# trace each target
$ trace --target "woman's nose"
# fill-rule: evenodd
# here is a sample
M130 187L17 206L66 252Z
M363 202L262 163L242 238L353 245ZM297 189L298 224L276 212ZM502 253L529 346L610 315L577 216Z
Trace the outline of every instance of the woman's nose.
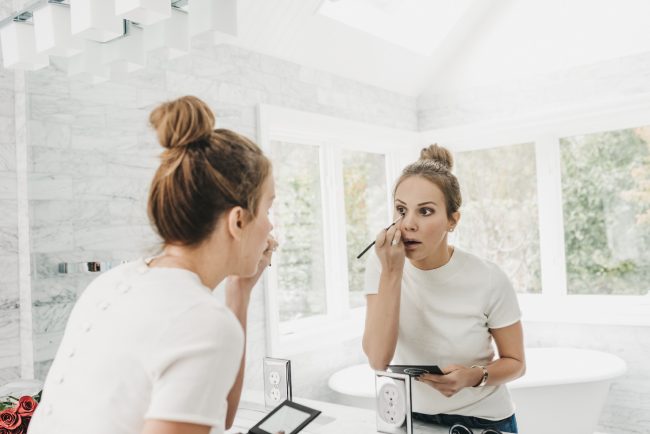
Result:
M415 221L412 214L408 213L404 213L400 221L400 228L406 230L413 230L416 228Z

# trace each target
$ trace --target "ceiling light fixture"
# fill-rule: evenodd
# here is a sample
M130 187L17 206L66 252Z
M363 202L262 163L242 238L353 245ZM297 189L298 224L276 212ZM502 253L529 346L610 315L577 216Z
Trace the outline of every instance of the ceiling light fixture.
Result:
M189 53L191 49L191 36L208 32L220 32L237 36L237 0L31 0L22 11L13 13L10 17L0 20L0 34L3 62L6 68L26 69L31 70L49 65L49 55L55 55L56 65L63 65L70 75L81 75L89 77L90 82L104 81L110 76L120 76L145 66L148 50L164 49L170 59Z

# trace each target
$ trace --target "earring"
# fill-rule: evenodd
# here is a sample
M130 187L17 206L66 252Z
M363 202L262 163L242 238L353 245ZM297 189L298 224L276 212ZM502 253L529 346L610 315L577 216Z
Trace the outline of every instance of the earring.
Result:
M450 233L454 231L455 228L454 227L450 227L452 228L448 229L448 233L449 231Z

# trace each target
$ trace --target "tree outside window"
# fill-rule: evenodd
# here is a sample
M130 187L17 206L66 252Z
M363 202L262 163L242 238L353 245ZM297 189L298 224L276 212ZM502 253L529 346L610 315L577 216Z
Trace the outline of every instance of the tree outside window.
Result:
M499 265L506 272L518 293L541 293L541 278L535 148L534 143L527 143L502 147L461 152L455 154L456 174L460 183L463 200L461 211L461 218L457 231L457 241L459 246Z
M642 295L647 293L650 280L650 168L650 128L644 127L564 138L560 140L567 277L568 294L597 294Z

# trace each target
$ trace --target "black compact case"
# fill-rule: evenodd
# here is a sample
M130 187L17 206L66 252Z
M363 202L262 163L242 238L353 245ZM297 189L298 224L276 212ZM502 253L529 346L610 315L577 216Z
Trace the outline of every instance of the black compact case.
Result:
M429 374L444 375L441 369L436 365L388 365L386 369L388 372L404 374L408 375L411 377L417 377L423 374Z
M275 434L278 430L282 430L287 434L297 434L317 417L322 412L288 400L285 400L274 409L265 417L248 431L248 434ZM277 424L277 419L282 419L287 417L287 411L295 418L289 426L284 425L275 427L272 432L265 430L264 427L273 426Z

